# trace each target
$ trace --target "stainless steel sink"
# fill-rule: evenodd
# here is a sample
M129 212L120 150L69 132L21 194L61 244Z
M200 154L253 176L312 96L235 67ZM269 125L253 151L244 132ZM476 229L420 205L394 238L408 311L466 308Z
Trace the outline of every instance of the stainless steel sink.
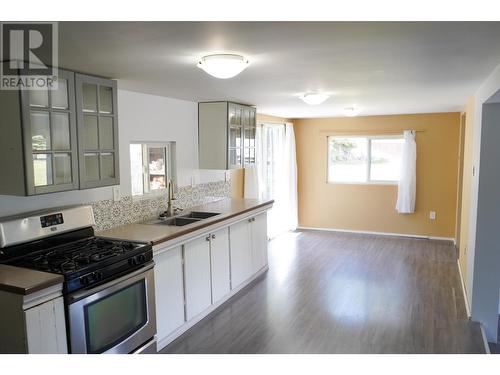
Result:
M220 214L221 213L205 212L192 211L188 213L183 215L171 217L162 217L157 219L151 220L144 222L144 224L151 224L173 226L183 226L201 221L203 220Z
M182 215L179 216L185 218L204 219L209 218L221 214L219 213L209 212L205 212L191 211L190 213Z
M166 225L175 226L182 226L197 222L198 221L200 221L198 219L183 217L175 217L173 218L172 218L164 220Z

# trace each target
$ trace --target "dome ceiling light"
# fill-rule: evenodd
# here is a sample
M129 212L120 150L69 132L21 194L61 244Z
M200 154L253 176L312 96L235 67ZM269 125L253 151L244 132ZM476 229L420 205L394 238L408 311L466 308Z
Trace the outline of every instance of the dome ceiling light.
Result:
M208 55L201 58L197 65L201 69L213 76L220 79L227 79L236 76L249 66L249 60L243 56L235 54L211 54L213 55Z
M307 93L299 97L301 100L310 105L318 105L326 101L330 96L330 95L323 93Z

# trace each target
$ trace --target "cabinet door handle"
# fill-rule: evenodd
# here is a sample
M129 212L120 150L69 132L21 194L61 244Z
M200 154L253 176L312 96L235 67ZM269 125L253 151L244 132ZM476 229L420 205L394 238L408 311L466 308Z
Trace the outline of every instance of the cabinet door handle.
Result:
M211 236L212 239L215 239L216 237L215 233L214 235L213 233Z
M210 236L209 234L206 238L206 241L210 241Z

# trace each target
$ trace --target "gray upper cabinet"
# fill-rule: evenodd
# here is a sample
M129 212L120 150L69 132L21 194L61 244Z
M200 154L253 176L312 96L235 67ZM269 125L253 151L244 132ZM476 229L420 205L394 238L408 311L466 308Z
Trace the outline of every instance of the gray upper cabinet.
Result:
M118 124L117 107L117 88L116 81L80 74L75 74L76 104L78 137L80 189L92 188L119 184Z
M256 109L253 107L230 102L203 102L198 104L199 130L198 134L199 152L199 167L202 169L215 169L222 170L242 168L247 165L254 164L256 155L256 145L255 141L256 129Z
M19 195L34 195L78 189L78 152L74 88L74 73L59 69L57 90L42 90L0 91L0 106L2 135L0 139L0 165L2 172L2 178L0 184L0 194Z

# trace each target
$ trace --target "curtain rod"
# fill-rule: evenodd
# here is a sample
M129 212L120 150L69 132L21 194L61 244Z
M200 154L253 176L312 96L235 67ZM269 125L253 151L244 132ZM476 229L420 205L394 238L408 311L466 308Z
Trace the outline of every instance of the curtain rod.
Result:
M392 131L388 130L387 131L365 130L320 130L320 133L341 134L363 135L367 134L370 135L375 135L392 134L394 135L403 134L404 129L400 131L396 130ZM415 132L419 133L424 132L426 132L426 130L413 130ZM412 129L406 129L408 130L412 130Z

